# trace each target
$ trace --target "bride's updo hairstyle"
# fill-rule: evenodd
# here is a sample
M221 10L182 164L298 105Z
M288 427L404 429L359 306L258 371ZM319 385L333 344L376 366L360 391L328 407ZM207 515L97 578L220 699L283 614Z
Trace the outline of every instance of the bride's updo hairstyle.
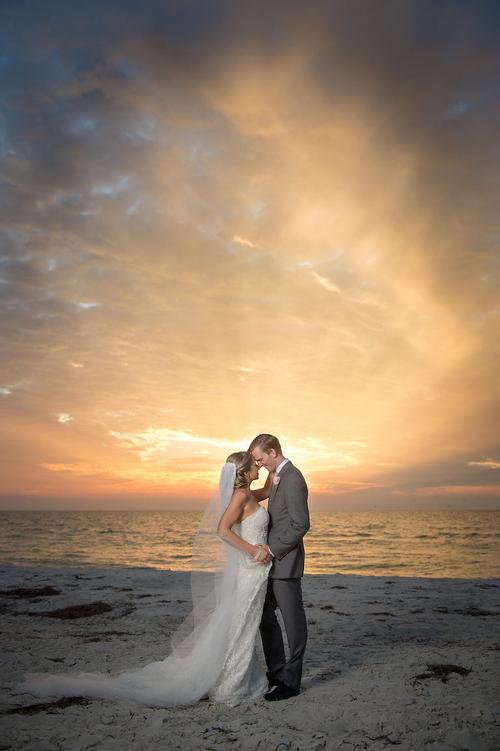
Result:
M253 458L251 454L245 451L241 451L233 453L227 457L226 462L234 464L236 468L236 474L234 486L234 489L239 489L248 485L248 479L245 475L245 473L249 472L252 466Z

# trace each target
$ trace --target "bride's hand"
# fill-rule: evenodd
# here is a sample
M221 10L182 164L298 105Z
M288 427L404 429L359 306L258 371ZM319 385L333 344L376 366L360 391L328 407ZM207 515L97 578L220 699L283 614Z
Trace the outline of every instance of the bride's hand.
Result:
M265 564L270 560L270 556L268 551L266 547L262 544L258 544L254 546L255 553L252 559L255 562Z
M253 553L252 560L259 563L262 558L263 546L259 544L257 544L253 546Z

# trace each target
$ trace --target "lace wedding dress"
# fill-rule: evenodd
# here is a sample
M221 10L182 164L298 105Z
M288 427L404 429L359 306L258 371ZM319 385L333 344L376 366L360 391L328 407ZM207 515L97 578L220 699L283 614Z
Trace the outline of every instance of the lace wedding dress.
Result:
M250 558L242 553L240 561L236 594L230 629L230 636L223 669L215 685L208 693L214 701L235 704L242 700L250 700L262 696L268 689L268 682L264 671L256 655L256 645L267 587L268 573L272 562L265 565L252 563ZM236 532L244 539L252 544L266 544L268 523L269 519L267 510L261 506L258 510L242 521Z
M194 703L208 693L211 700L232 705L259 698L267 691L268 685L264 669L257 657L256 645L267 586L268 572L271 564L254 564L248 555L233 549L231 555L234 583L230 598L223 596L213 611L195 627L185 649L175 651L164 660L150 663L141 668L122 672L115 675L98 673L54 674L27 674L18 689L39 697L51 697L76 695L89 697L136 701L151 706L163 707ZM260 506L258 510L233 527L234 531L251 544L266 543L269 516L266 509Z

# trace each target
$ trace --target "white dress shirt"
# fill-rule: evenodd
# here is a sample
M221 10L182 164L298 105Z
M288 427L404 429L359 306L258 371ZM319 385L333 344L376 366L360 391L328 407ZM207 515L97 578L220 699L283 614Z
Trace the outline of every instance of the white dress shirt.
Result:
M283 467L289 460L290 459L285 458L279 465L276 469L275 473L278 474Z

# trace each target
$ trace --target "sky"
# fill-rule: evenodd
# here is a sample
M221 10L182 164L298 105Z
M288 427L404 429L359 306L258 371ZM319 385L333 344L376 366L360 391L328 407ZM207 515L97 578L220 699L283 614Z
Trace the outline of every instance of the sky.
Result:
M284 2L118 0L77 2L6 0L1 5L0 202L0 508L200 508L215 491L220 467L229 453L246 448L256 433L269 432L281 438L284 452L307 476L312 510L473 509L500 508L499 348L500 8L486 1Z

